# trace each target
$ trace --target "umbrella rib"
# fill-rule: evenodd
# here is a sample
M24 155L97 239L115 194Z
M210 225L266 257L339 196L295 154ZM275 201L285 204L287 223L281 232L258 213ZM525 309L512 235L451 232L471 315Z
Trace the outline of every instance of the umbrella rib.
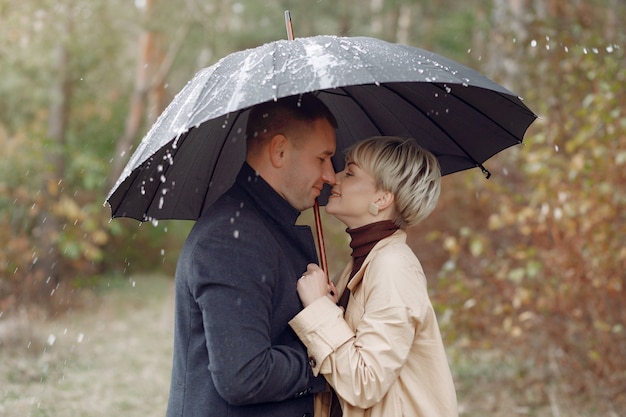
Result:
M228 132L226 135L226 140L224 140L220 149L219 154L216 160L219 161L221 155L227 143L231 133L239 118L244 112L243 111L235 112L235 116L233 122L229 123L229 127ZM210 188L211 181L209 181L209 185L207 186L204 194L204 198L198 214L198 217L204 212L208 194L211 187ZM211 179L213 178L219 164L216 162L209 177Z
M515 140L521 144L522 142L518 137L496 120L489 117L482 111L465 100L458 96L447 92L443 85L436 83L434 85L441 90L451 95L461 102L465 104L473 109L478 113L486 117ZM490 90L499 96L511 102L517 106L521 108L520 103L517 103L513 100L512 100L510 95L495 91L496 90ZM471 86L474 88L480 88L482 87ZM468 88L467 86L463 88Z
M491 176L490 172L483 164L479 162L451 135L447 131L442 125L435 120L429 117L423 110L418 107L413 105L402 93L394 89L386 83L381 85L391 91L431 121L431 123L439 129L453 143L481 170L487 179ZM463 99L451 93L448 93L443 86L437 83L432 83L430 84L443 91L447 94L452 96L456 99L465 104L479 113L487 117L484 113ZM499 124L497 124L500 128L508 134L514 137L516 141L520 141L512 133Z
M428 115L420 108L412 104L406 97L406 96L393 89L388 83L382 83L377 86L383 87L395 94L414 109L428 119L456 145L476 166L480 168L484 175L488 178L492 175L486 168L473 157L453 138L447 132L440 124L428 117ZM340 90L345 91L345 95L351 99L362 111L374 125L379 134L382 134L382 130L371 115L361 103L353 97L345 87ZM340 94L324 91L332 94Z

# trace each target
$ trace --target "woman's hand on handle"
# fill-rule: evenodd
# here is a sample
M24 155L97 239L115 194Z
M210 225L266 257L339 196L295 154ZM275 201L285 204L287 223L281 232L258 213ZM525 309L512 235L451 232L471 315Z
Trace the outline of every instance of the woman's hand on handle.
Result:
M302 303L304 307L306 307L321 297L328 296L335 304L337 301L335 286L331 283L329 283L325 272L316 264L309 264L307 267L307 271L301 276L297 283L297 291Z

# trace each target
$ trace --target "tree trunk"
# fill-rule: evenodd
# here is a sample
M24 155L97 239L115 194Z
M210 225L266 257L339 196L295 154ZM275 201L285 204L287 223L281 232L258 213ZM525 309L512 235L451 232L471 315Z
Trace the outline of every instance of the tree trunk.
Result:
M399 10L397 26L396 33L396 42L403 44L409 44L411 39L412 34L411 30L413 26L412 13L412 6L408 4L403 4L399 6Z
M54 51L54 68L56 75L52 88L49 114L48 135L51 147L47 150L46 159L47 165L44 169L42 193L44 203L39 214L39 226L32 231L37 242L37 257L32 270L32 286L29 292L30 301L34 301L50 307L57 297L52 297L62 284L59 269L59 256L57 242L60 228L58 219L52 210L58 200L63 187L62 182L66 168L66 138L69 116L72 91L71 78L69 65L70 55L63 38L68 39L71 31L71 26L69 22L62 28L65 32Z
M514 89L521 70L519 62L522 62L521 49L517 45L523 45L527 42L529 34L525 20L528 15L528 0L493 0L493 31L489 37L488 63L487 67L489 75L494 76L509 89Z
M150 30L149 24L145 24L139 43L139 52L136 69L133 93L131 94L130 106L126 121L124 132L117 142L115 153L113 157L109 180L109 186L113 186L115 182L121 173L124 166L129 157L128 153L132 150L135 139L141 128L146 106L146 102L149 74L151 70L150 65L150 57L156 41L156 34ZM154 0L146 0L144 12L147 20L154 2Z
M184 41L189 30L187 27L181 28L165 54L163 48L164 39L153 29L151 24L154 4L154 0L146 0L144 14L144 28L139 41L139 50L133 92L131 96L130 105L123 134L118 140L112 162L108 181L109 187L113 186L120 175L144 123L152 124L165 107L166 98L165 91L165 80Z

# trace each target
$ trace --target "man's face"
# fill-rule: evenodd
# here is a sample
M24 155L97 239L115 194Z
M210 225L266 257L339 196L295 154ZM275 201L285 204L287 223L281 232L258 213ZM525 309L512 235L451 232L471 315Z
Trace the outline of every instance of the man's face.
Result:
M282 182L283 186L281 194L293 207L300 211L305 210L313 206L325 183L332 185L335 181L335 174L331 159L335 152L336 146L336 137L334 127L325 119L319 119L311 123L302 123L296 134L297 138L289 138Z

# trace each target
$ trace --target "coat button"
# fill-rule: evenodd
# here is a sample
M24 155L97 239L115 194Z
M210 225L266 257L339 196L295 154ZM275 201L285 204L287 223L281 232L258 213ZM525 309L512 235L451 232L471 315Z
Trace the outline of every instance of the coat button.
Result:
M309 357L309 364L311 368L315 368L316 366L316 361L314 357Z

